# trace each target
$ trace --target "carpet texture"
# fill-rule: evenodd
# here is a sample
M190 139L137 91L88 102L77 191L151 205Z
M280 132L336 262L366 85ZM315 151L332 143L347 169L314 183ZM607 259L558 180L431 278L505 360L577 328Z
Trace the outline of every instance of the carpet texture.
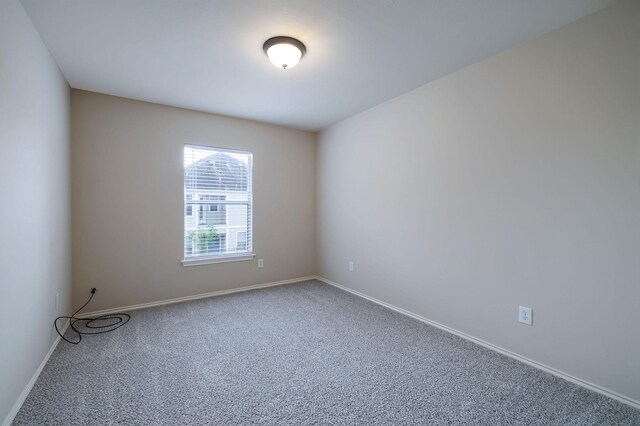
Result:
M77 347L60 342L16 418L14 424L96 425L115 424L159 425L190 424L449 424L640 425L640 411L575 385L450 334L317 281L300 283L135 311L128 325L111 333L85 337Z

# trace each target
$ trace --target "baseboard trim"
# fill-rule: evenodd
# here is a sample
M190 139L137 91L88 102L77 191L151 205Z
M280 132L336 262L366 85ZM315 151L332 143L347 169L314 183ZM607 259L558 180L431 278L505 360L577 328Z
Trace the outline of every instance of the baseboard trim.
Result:
M83 318L114 313L131 311L141 309L165 305L178 303L213 297L248 291L265 288L289 284L316 279L316 276L309 276L274 282L267 283L211 292L190 296L169 299L121 307L78 314L76 318Z
M142 309L151 307L177 303L230 294L283 285L316 279L315 275L287 280L254 285L231 289L218 291L195 295L140 304L98 311L77 315L78 318L101 315L112 313ZM58 336L32 377L25 387L8 414L2 423L2 426L10 426L23 404L45 366L61 339L59 336ZM62 335L67 330L69 323L68 320L62 329Z
M310 276L280 281L206 293L197 295L127 306L119 308L92 312L80 315L77 317L85 317L125 311L129 311L151 307L177 303L265 288L289 284L316 279L332 286L430 325L475 343L558 377L588 389L636 408L640 410L640 402L558 370L510 351L488 342L393 305L319 276ZM41 363L25 387L2 423L2 426L10 426L36 382L45 366L61 339L58 335ZM68 320L62 330L62 335L67 330Z
M35 372L21 393L2 423L2 426L10 426L15 418L36 382L48 361L61 339L59 335L54 341L52 345ZM70 322L67 320L61 331L64 334Z
M483 340L427 318L398 307L342 285L322 277L318 276L316 279L332 286L393 310L407 316L453 334L494 351L568 381L628 405L640 410L640 402L584 380L515 353Z

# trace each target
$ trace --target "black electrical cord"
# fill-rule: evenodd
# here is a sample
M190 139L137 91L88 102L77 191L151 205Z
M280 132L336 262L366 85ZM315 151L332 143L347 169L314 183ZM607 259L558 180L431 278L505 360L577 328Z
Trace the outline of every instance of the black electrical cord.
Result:
M125 325L130 319L130 315L125 313L106 314L101 316L89 318L76 318L77 314L90 303L96 291L96 288L92 288L90 296L86 303L82 306L70 316L59 316L54 321L54 327L61 338L67 342L73 344L78 344L82 339L82 335L99 334L110 332ZM77 334L79 340L75 341L68 340L59 329L57 325L58 321L62 319L68 319L70 328ZM74 326L78 322L83 322L84 328L89 330L79 330ZM95 325L94 323L99 321L111 321L110 323L102 325Z

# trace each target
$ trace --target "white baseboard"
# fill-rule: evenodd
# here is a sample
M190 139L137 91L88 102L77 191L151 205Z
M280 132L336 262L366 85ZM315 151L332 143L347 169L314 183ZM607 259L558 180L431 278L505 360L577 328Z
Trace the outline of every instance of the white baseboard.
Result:
M206 293L190 296L176 298L127 306L79 314L75 317L79 318L83 318L121 312L125 312L152 307L178 303L206 298L253 290L258 289L289 284L316 279L318 277L312 276L304 277L268 283L248 286Z
M635 400L581 379L515 353L488 342L416 314L372 297L334 282L322 277L314 277L325 283L360 297L398 312L405 315L453 334L497 352L558 377L593 391L631 406L640 410L640 401Z
M319 276L310 276L287 280L218 291L197 295L146 303L99 311L78 315L79 318L140 309L218 296L264 288L295 283L315 279L410 317L466 339L514 359L591 390L634 407L640 410L640 402L624 396L610 390L588 382L512 352L495 345L429 319L382 301ZM1 426L9 426L14 419L45 366L61 339L57 337L48 352L30 380L27 384L4 420ZM62 330L62 335L67 330L68 320Z
M2 423L2 426L10 426L36 382L45 366L61 339L59 335L55 340L35 372L21 393ZM64 335L69 324L68 319L60 332Z
M196 295L158 301L93 312L77 315L78 318L101 315L112 313L136 310L151 307L177 303L241 292L270 287L289 284L316 279L316 276L310 276L281 281L254 285ZM19 411L42 371L61 339L59 336L58 336L36 371L22 392L9 413L2 423L2 426L9 426ZM68 320L62 330L62 334L64 334L69 324Z

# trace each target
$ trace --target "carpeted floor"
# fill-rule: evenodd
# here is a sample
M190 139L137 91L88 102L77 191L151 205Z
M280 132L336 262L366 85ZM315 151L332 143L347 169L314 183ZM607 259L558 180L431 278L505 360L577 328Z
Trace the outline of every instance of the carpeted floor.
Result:
M300 283L179 304L134 311L129 325L111 333L85 337L80 345L59 344L15 420L15 424L97 425L112 424L347 424L573 424L640 425L640 411L577 386L435 328L316 281Z

